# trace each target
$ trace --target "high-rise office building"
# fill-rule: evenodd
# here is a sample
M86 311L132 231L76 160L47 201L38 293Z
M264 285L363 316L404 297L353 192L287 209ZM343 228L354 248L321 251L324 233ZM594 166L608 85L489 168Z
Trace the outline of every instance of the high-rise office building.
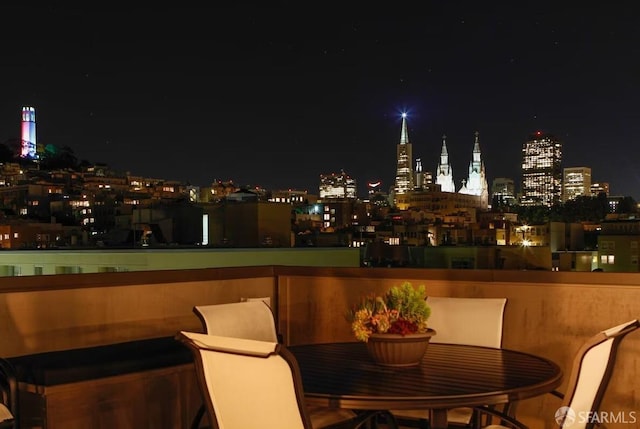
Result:
M549 207L560 202L562 195L562 171L561 167L562 155L562 143L553 135L537 131L522 145L522 192L520 204L524 206L544 205Z
M446 145L446 135L442 135L442 147L441 151L440 160L436 170L436 184L441 185L441 192L455 192L455 187L453 175L453 170L451 165L449 161L448 153Z
M609 183L605 182L595 182L597 183L592 183L590 189L591 196L597 196L603 193L607 196L609 196L610 191L609 190Z
M406 117L406 113L402 113L402 121L400 142L397 146L397 169L394 187L394 191L395 195L404 194L413 190L415 186L413 169L412 164L413 160L412 155L412 145L409 140Z
M515 205L516 201L515 181L510 178L500 177L494 179L492 183L491 197L492 205L503 206L508 206Z
M591 168L587 167L569 167L563 169L563 188L562 201L565 202L572 200L579 196L591 196Z
M320 175L320 180L319 195L320 199L346 199L344 198L355 199L357 196L356 181L348 175L342 170L339 174L334 173L326 175Z
M417 158L416 160L415 175L415 188L418 189L422 189L424 183L423 180L423 171L422 167L421 158Z
M433 179L431 171L423 171L422 163L420 158L416 158L415 177L415 190L423 190L429 186L429 185L433 185Z
M36 144L36 129L35 108L33 107L26 106L22 108L21 135L21 157L33 160L37 159Z

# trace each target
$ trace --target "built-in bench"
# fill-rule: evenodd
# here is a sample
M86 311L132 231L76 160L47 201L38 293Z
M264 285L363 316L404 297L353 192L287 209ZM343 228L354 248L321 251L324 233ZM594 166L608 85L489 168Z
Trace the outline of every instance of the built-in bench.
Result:
M73 383L95 379L191 363L193 361L191 353L185 346L171 337L163 337L99 346L35 354L9 358L16 370L18 381L39 386L52 386Z
M15 368L20 387L20 409L21 427L51 429L59 428L90 427L172 428L187 427L199 404L191 352L182 344L171 337L162 337L100 346L43 353L8 358Z

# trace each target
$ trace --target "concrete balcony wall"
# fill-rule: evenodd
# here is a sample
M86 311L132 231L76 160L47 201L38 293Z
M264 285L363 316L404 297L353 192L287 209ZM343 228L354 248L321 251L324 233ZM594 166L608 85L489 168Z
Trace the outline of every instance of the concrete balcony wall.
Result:
M194 305L234 302L250 297L270 297L274 300L275 280L272 267L235 268L91 274L81 274L0 278L0 356L5 357L93 346L174 335L178 330L201 330L201 323L192 310Z

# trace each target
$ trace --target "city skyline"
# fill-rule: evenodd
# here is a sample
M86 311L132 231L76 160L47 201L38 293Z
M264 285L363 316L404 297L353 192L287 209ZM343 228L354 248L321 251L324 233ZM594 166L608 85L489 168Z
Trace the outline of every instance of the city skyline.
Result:
M476 130L490 185L496 177L511 177L519 186L522 144L536 131L553 134L563 142L563 167L590 166L595 182L610 182L612 195L629 195L640 201L640 174L629 152L640 135L634 71L638 70L637 30L624 6L581 6L579 12L567 5L492 5L425 3L425 12L344 5L314 9L286 3L264 8L243 3L205 8L158 8L152 21L146 9L133 7L124 17L116 10L31 5L1 6L8 23L2 30L3 59L0 71L8 84L0 105L0 141L19 136L19 113L22 106L36 107L39 142L71 147L80 159L106 163L116 170L205 186L217 179L274 189L294 188L317 193L320 175L344 170L358 181L358 194L363 195L367 182L381 180L386 191L393 185L402 111L407 113L414 160L420 158L424 171L435 171L444 133L458 190L469 168Z
M22 142L20 147L17 151L18 155L36 162L38 161L35 146L35 109L30 106L22 106ZM283 188L266 188L257 183L255 186L270 190L276 191L288 189L295 190L305 190L312 194L318 194L322 199L323 188L326 177L340 176L347 177L355 191L350 197L362 197L367 195L370 189L369 183L375 184L374 188L379 191L387 192L387 189L383 189L381 181L369 181L364 185L360 185L361 195L358 192L357 179L353 177L342 169L338 172L321 173L317 193L312 189L302 189L293 187ZM427 183L438 183L437 175L432 171L422 171L420 158L415 158L416 169L409 168L412 172L410 181L413 182L416 189ZM405 145L411 146L408 136L406 121L407 114L402 112L401 116L404 120L401 129L401 135L398 148L402 147ZM468 188L468 181L472 177L464 175L459 180L462 187ZM481 153L479 152L474 155L474 161L484 164L484 160L481 160ZM586 168L590 171L590 167L580 166L578 167L569 167L562 169L567 171ZM513 177L496 177L497 181L507 179L517 183ZM433 180L430 182L423 182L423 174L427 174ZM394 185L390 185L388 191L390 195L394 192L397 192ZM240 187L244 187L249 184L241 184L231 178L228 181L235 183ZM536 140L541 133L539 131L529 137ZM485 183L486 188L490 193L493 184ZM463 192L460 188L453 191L444 191L447 192L459 192L468 193L467 191ZM164 177L154 176L153 178L157 179L172 180ZM477 130L474 134L477 142L479 133ZM115 174L122 174L123 172L113 169ZM138 175L134 170L127 173L134 175ZM442 135L443 145L446 136ZM91 161L78 159L78 162ZM512 196L517 197L517 190ZM480 157L475 160L475 156ZM414 189L411 187L406 190ZM396 176L396 183L398 179Z

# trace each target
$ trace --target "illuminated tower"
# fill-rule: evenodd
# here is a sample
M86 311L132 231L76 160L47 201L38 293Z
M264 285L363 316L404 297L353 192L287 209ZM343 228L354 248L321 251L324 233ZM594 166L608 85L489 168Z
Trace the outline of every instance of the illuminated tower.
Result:
M414 177L412 165L412 146L409 140L406 119L406 113L402 113L402 122L400 143L397 146L397 170L394 189L396 195L404 194L414 189Z
M35 108L31 107L23 107L22 110L21 135L21 157L33 160L37 159L36 148L36 131Z
M452 167L449 163L447 147L446 146L446 135L442 135L442 147L441 151L440 160L436 170L436 184L440 185L443 192L455 192L455 186L454 184Z
M482 207L488 207L488 184L486 179L486 175L484 163L481 158L481 153L479 143L479 132L475 131L475 141L472 156L472 160L469 165L469 173L467 181L460 191L460 193L481 196L482 198Z
M550 134L544 134L539 131L529 137L528 141L523 144L522 151L522 194L520 204L524 206L544 205L549 207L561 201L562 187L562 171L561 167L562 151L562 144L557 138Z

